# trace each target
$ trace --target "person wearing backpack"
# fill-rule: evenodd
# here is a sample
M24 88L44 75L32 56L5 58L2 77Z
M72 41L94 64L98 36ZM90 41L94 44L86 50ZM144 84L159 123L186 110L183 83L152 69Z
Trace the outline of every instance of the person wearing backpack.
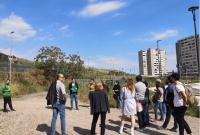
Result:
M73 101L75 101L76 110L79 110L78 105L78 88L79 88L78 84L74 78L73 78L71 83L69 85L70 97L71 111L73 108Z
M166 84L168 85L166 89L165 88L164 97L164 102L166 106L166 117L164 122L162 126L158 128L161 130L162 130L166 129L169 123L171 116L172 114L174 118L174 124L173 128L170 129L170 131L177 132L178 125L174 115L173 107L174 106L169 104L171 104L171 100L173 105L173 100L174 96L173 91L173 84L171 80L171 77L169 76L168 75Z
M179 127L179 135L184 135L184 129L186 130L187 134L192 135L192 132L188 124L185 120L184 118L185 114L186 111L188 106L189 106L188 103L188 99L186 94L186 90L183 84L179 81L180 79L180 75L177 73L173 73L171 76L172 81L174 84L173 88L174 96L174 101L173 99L174 107L174 111L175 117L178 123Z
M66 133L66 129L65 112L65 105L67 96L66 94L64 82L65 78L63 74L59 73L57 76L57 80L53 82L52 83L49 89L46 97L47 103L47 105L52 105L53 113L51 124L51 135L55 135L56 129L56 123L58 114L60 115L61 127L61 129L62 135L67 135Z

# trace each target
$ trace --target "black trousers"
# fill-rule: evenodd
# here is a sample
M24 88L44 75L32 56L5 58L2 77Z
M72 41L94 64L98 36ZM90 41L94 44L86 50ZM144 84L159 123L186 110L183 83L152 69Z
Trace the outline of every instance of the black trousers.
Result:
M184 135L184 128L186 130L187 134L191 134L192 132L189 126L185 120L184 118L186 110L187 110L187 107L183 106L179 107L174 107L174 111L175 117L179 126L179 135Z
M167 104L166 106L166 117L164 122L162 126L163 128L167 128L168 125L172 114L174 118L174 127L173 128L177 129L178 127L176 119L175 120L174 110L172 110Z
M100 114L101 116L101 135L105 135L105 124L106 116L106 112L103 112L99 113L94 113L93 115L93 119L91 127L91 135L95 135L96 125Z
M6 110L6 107L8 103L10 109L13 110L11 97L6 97L2 98L4 99L4 110Z
M144 111L140 111L142 112L137 112L138 120L139 128L141 129L146 127L144 116Z

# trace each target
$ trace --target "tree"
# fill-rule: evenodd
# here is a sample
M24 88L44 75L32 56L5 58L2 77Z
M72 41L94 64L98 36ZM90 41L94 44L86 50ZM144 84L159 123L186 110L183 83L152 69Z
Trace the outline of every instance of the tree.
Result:
M57 72L61 72L64 71L64 68L66 64L66 56L65 54L60 48L52 46L50 47L45 46L47 47L43 47L39 50L39 54L36 56L35 60L35 64L36 68L44 70L44 75L49 79L55 78Z
M81 78L83 74L85 69L83 65L84 65L84 62L79 55L70 55L66 58L67 60L67 68L64 69L68 69L66 71L67 76L73 78Z

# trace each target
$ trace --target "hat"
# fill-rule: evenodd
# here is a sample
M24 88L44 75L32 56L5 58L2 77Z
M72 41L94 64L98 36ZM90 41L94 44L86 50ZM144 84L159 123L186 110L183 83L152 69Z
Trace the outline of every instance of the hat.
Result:
M156 82L161 83L162 82L161 79L156 79Z

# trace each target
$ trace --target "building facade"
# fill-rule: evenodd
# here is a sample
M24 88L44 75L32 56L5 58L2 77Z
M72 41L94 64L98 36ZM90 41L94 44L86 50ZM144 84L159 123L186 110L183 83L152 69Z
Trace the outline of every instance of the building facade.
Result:
M138 52L139 64L139 70L140 74L144 75L148 75L147 61L147 52L142 50Z
M198 34L197 46L196 48L195 40L195 36L192 36L186 37L177 41L176 44L176 50L177 64L177 68L179 73L184 76L192 76L199 75L199 70L198 61L199 59L197 55L197 51L199 48L199 36Z
M139 60L139 64L140 74L143 75L155 76L166 75L167 73L167 58L166 51L161 49L155 49L149 48L148 50L144 51L142 50L138 52Z

